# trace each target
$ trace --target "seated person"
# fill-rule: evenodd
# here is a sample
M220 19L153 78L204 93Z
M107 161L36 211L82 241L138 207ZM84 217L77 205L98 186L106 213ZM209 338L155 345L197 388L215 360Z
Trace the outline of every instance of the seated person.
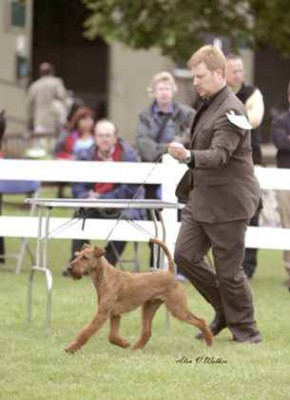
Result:
M111 121L103 119L97 122L95 126L95 142L93 146L88 149L83 149L78 152L77 159L87 161L112 161L137 162L137 156L130 145L118 136L116 127ZM99 183L75 183L72 187L73 197L81 199L89 198L94 199L122 199L143 198L143 190L139 185L129 184ZM118 218L122 211L122 219L144 219L145 211L129 207L123 210L110 209L87 209L87 218ZM125 241L113 241L107 243L106 252L106 257L112 265L116 264L126 245ZM75 257L74 253L80 249L84 243L88 243L88 241L80 240L73 240L72 247L71 260ZM76 216L80 216L77 212Z
M93 133L93 128L94 124L93 113L91 109L83 107L76 110L72 117L70 122L68 122L68 131L63 131L56 145L55 152L55 157L59 159L76 159L78 150L87 149L92 146L94 142Z

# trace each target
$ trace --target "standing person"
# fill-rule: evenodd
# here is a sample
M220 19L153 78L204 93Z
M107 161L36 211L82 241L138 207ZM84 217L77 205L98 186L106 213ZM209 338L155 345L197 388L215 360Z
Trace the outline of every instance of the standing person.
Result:
M6 130L6 121L5 110L1 110L0 113L0 158L4 157L3 156L1 151L2 145L2 140Z
M154 162L158 160L167 149L168 144L175 140L187 146L189 142L189 130L194 114L194 110L188 106L175 101L174 97L177 92L177 86L174 77L169 72L160 72L153 76L151 84L149 89L152 94L154 99L152 103L140 112L138 119L136 144L142 162ZM145 185L145 199L156 199L161 197L159 185ZM150 266L153 267L153 248L150 243ZM151 219L149 213L147 218Z
M181 217L181 226L175 249L175 260L181 271L215 310L215 316L210 326L214 336L227 327L232 332L234 341L256 343L262 340L254 319L254 309L252 295L242 264L245 246L245 234L249 220L255 214L260 198L260 187L255 177L251 154L250 131L238 126L248 126L244 106L227 86L225 76L226 60L221 50L209 45L198 49L188 61L193 74L193 84L202 101L201 105L197 112L191 128L191 137L189 149L175 142L171 143L168 150L173 157L188 164L189 169L187 173L195 184L187 185L188 200ZM215 271L205 262L205 256L211 247Z
M131 146L118 136L117 128L111 121L103 119L97 122L95 126L95 142L93 146L88 149L84 149L78 152L77 160L90 161L103 161L101 162L112 161L137 162L137 156ZM138 185L128 184L98 183L75 183L72 187L73 198L83 199L87 198L94 199L132 199L135 195L135 198L143 198L143 192ZM106 257L112 265L116 265L120 256L125 248L127 242L121 241L108 242L106 249ZM110 219L119 217L119 210L111 209L97 209L92 212L90 208L88 212L88 218L105 218ZM143 219L144 215L143 210L129 207L122 211L122 219ZM75 257L75 252L79 250L83 245L89 241L79 240L73 240L72 246L71 259Z
M51 64L44 62L39 67L39 79L32 83L28 91L28 110L29 122L35 133L48 133L56 136L60 131L61 127L66 122L66 105L65 107L66 91L63 82L60 78L54 76L54 68Z
M194 110L188 106L174 101L174 97L177 91L177 88L174 77L168 72L161 72L153 76L150 88L154 99L152 104L148 106L140 112L138 119L136 143L141 160L145 162L153 162L159 160L160 157L167 149L168 144L173 141L177 141L188 146L189 138L189 130L194 114ZM157 198L157 185L147 185L146 190L146 198Z
M260 143L260 131L258 129L262 122L264 114L264 107L263 96L259 89L254 86L248 85L245 84L245 77L244 66L241 56L234 54L229 54L227 57L226 80L228 85L245 106L248 119L252 127L251 134L252 157L255 165L262 165L262 155ZM254 248L246 248L243 264L244 271L249 279L253 278L257 265L257 254L258 250ZM256 214L250 220L250 226L259 226L259 218L260 210L257 210Z
M6 111L2 110L0 112L0 158L4 157L1 151L2 144L2 140L6 130L6 121L5 112ZM6 260L2 257L5 255L5 247L4 238L2 237L0 237L0 263L4 263L5 261ZM2 199L0 199L0 216L2 213Z
M273 141L278 150L276 155L277 167L280 168L290 168L290 82L289 82L287 94L289 106L289 109L285 112L274 117L272 121L271 128L271 133ZM277 197L282 225L285 228L290 228L290 191L277 191ZM285 270L287 275L287 279L286 284L290 291L290 251L288 250L283 252L283 258Z

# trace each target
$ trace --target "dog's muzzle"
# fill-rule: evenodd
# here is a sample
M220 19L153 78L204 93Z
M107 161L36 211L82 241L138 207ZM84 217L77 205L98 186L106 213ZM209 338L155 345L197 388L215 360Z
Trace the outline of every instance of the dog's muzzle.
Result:
M70 263L67 267L67 271L70 277L72 277L74 280L78 280L82 278L82 275L75 272L74 268Z

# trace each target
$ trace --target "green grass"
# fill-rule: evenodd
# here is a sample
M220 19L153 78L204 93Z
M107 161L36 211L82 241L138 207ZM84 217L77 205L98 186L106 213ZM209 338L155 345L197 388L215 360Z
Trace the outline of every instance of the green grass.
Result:
M281 258L281 252L259 251L259 268L252 284L255 300L257 321L265 341L258 345L237 344L230 342L230 334L227 330L216 338L213 349L207 349L203 343L194 339L195 328L172 319L170 333L166 334L164 330L165 313L163 308L158 312L154 321L153 336L143 351L134 352L110 345L107 339L108 330L107 326L75 356L68 355L62 350L92 316L96 306L96 296L89 278L76 282L59 275L69 258L70 241L54 241L50 243L50 264L54 277L52 331L50 336L45 336L45 284L43 275L37 273L33 298L33 319L30 325L25 320L29 259L20 275L13 274L13 261L9 261L5 266L0 266L0 400L37 400L43 399L56 400L88 400L92 399L117 400L164 400L194 399L201 400L229 399L238 400L285 400L290 400L290 293L281 285L285 278ZM122 321L121 334L133 343L137 340L140 327L140 312L136 311L125 316ZM190 285L186 284L191 310L209 320L212 316L212 310ZM225 360L225 364L207 364L202 361L211 356ZM8 239L7 248L12 251L18 247L18 240ZM143 265L148 263L148 249L145 243L142 247ZM188 363L176 362L186 356ZM200 363L195 360L203 356ZM132 250L129 244L127 252ZM16 212L9 208L9 212Z

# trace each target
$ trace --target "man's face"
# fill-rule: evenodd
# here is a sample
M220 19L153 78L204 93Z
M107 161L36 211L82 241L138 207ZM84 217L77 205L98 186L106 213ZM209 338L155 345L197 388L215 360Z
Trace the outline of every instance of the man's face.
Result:
M158 104L166 104L166 105L171 103L173 98L173 90L172 85L168 82L164 82L160 81L162 82L157 83L154 90L154 95L156 100Z
M222 72L221 70L210 71L203 61L196 66L192 68L193 80L193 85L195 89L200 97L209 97L216 93L223 87L225 83Z
M226 80L228 85L233 88L237 88L241 86L244 81L244 68L243 63L241 59L232 59L227 61L226 76Z
M113 148L117 140L117 138L114 125L109 122L101 122L96 125L95 130L95 142L97 147L99 148L100 152L109 154Z

